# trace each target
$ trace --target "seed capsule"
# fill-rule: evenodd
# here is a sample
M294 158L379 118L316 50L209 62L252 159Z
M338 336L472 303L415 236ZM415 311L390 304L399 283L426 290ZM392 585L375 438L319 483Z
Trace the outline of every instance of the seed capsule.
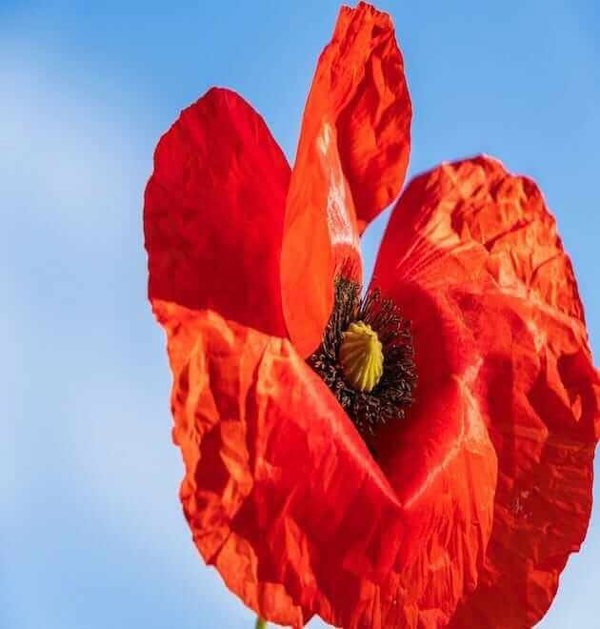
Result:
M356 390L369 393L377 384L382 377L384 359L382 345L378 338L377 333L366 323L359 321L351 323L347 330L342 335L342 340L339 351L339 359L345 378L350 385Z

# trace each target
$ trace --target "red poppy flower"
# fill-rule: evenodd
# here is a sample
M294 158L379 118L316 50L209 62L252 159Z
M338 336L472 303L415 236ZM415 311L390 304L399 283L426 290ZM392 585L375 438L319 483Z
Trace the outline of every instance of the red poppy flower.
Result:
M343 627L524 627L533 625L549 607L568 555L579 548L586 532L591 506L592 462L600 427L598 374L593 366L574 274L540 192L532 180L509 174L498 161L484 156L440 166L409 183L393 210L366 298L361 299L360 235L368 223L400 193L408 162L411 109L402 62L389 17L362 3L356 9L342 8L332 40L320 57L304 115L296 160L291 170L261 117L235 92L213 88L184 112L159 142L145 196L144 216L151 306L167 334L173 385L174 441L181 449L186 470L180 495L194 541L206 562L215 566L229 588L262 617L299 627L315 614Z

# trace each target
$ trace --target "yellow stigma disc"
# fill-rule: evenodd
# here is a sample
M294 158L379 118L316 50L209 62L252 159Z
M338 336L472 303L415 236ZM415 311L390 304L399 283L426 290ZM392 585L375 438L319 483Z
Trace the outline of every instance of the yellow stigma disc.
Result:
M364 392L370 392L378 383L382 375L384 358L381 344L376 333L369 325L361 321L351 324L343 334L339 352L339 358L345 378L354 389Z

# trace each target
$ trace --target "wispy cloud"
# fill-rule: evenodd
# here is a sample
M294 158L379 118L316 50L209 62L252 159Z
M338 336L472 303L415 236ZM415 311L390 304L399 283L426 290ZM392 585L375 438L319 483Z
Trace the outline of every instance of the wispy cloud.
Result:
M0 75L3 97L0 131L1 212L0 283L3 292L0 313L0 379L5 387L0 460L2 527L2 564L14 567L2 575L2 613L9 626L80 627L83 612L89 615L86 626L131 626L165 626L165 617L180 618L179 627L197 626L197 618L208 608L246 626L250 615L229 596L215 573L204 568L193 547L176 498L182 468L177 450L170 443L169 380L165 362L159 361L164 341L145 304L145 260L141 240L141 191L150 167L151 149L135 144L136 133L118 113L119 94L114 94L114 109L106 102L100 104L78 84L78 76L49 74L43 61L21 44L18 51L3 51Z

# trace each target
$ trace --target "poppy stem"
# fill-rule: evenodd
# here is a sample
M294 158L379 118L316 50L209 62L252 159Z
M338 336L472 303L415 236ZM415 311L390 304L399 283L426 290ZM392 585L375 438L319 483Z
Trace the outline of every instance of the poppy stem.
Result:
M267 622L263 619L261 617L257 616L256 622L255 625L255 629L266 629L267 627Z

